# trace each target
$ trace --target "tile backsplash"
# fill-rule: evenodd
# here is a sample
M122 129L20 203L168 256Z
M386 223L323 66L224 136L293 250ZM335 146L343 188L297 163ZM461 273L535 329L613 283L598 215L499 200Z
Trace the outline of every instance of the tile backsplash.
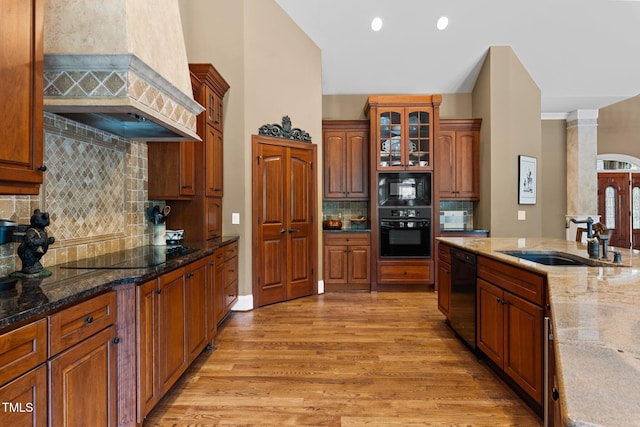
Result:
M442 218L444 212L453 213L457 224L455 228L474 228L474 203L471 201L440 201L441 224L441 228L446 228ZM450 218L447 218L448 221Z
M369 202L365 201L323 201L322 204L323 219L337 219L340 213L342 215L344 228L349 228L351 225L348 220L353 217L357 217L364 216L369 218ZM368 220L365 224L357 224L357 227L364 227L369 228ZM355 224L353 228L357 228Z
M147 143L133 141L91 128L50 113L44 113L44 159L47 169L39 196L0 196L0 218L13 220L21 224L28 224L31 215L36 208L49 212L52 224L46 229L56 240L42 260L44 266L57 264L134 247L150 243L152 229L148 226L145 216L146 207L150 205L147 188ZM16 254L18 243L0 245L0 276L4 276L20 268L20 261Z

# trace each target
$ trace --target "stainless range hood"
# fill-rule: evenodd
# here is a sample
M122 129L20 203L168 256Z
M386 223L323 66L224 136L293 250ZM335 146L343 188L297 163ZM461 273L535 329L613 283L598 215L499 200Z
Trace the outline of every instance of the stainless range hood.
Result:
M129 139L151 141L200 140L196 131L196 117L205 109L193 99L179 8L176 0L111 0L105 3L93 0L46 0L45 8L44 110Z

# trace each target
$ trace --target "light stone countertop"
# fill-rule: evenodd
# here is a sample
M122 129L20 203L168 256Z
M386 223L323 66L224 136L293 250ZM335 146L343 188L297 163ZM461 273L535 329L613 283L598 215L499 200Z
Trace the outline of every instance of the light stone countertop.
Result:
M575 267L546 266L503 254L496 251L516 249L527 250L553 250L572 254L587 258L586 245L565 240L542 238L469 238L439 237L440 241L526 269L547 275L555 347L561 406L564 426L640 426L640 252L633 250L621 250L623 266L616 266L611 263L595 267Z

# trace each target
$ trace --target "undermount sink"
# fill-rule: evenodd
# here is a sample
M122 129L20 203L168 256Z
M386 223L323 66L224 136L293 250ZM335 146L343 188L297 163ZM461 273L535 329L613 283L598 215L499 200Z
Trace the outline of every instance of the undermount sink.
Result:
M516 257L540 264L551 266L593 266L598 264L587 259L574 255L556 251L543 251L521 250L504 250L502 251L498 251L504 254Z

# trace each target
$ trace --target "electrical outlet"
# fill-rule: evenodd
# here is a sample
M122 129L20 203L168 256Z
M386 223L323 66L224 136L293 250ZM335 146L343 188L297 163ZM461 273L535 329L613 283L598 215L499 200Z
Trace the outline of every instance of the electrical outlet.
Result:
M519 210L518 213L518 220L522 221L526 220L526 211L522 210Z
M240 213L232 213L232 224L235 225L239 225L240 223Z

